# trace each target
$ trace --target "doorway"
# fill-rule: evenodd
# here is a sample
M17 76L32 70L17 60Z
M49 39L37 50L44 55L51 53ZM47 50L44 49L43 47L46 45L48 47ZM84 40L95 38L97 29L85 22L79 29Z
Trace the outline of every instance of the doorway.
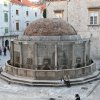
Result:
M9 41L7 39L5 42L5 46L8 47L9 45Z

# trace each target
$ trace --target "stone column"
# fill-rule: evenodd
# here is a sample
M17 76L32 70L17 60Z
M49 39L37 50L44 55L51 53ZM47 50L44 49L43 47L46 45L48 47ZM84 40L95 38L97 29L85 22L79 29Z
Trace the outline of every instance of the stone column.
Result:
M34 52L35 60L35 64L37 70L38 61L38 57L37 59L38 56L37 53L38 47L37 49L37 44L35 42L34 47L35 54Z
M55 69L57 69L57 60L58 62L57 55L57 44L55 44Z
M72 47L72 68L75 68L75 63L76 65L75 59L76 61L74 51L75 44L73 42Z
M20 48L20 68L24 67L23 66L23 46L22 42L19 42Z
M88 49L89 60L90 58L90 54L91 44L91 40L88 41L88 45L89 51Z
M10 48L10 54L11 60L11 64L14 65L14 41L11 41Z
M84 66L86 66L86 53L87 47L86 49L87 44L86 46L86 41L84 41L84 50L83 55L84 59L83 57L84 61Z

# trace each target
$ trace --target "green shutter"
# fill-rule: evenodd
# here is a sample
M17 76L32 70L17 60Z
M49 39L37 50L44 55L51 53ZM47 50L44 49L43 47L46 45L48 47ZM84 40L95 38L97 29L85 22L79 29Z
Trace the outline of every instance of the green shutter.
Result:
M6 26L5 31L5 33L8 33L8 28Z
M4 18L5 22L8 22L8 13L4 13Z

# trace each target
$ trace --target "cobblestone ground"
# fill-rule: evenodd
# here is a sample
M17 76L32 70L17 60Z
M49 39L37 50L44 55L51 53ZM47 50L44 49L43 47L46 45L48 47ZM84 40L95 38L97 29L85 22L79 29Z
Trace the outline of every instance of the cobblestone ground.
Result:
M91 92L98 82L99 81L89 83L87 84L77 86L73 86L69 88L65 87L37 87L25 86L13 84L9 84L1 79L0 80L0 100L50 100L50 98L55 98L55 100L75 100L75 97L74 97L77 92L80 95L81 99L82 100L100 100L100 94L99 96L100 90L100 85L97 86L91 94ZM5 62L10 59L9 56L9 51L7 51L7 56L0 56L0 67L3 67L4 69ZM99 62L98 60L97 62Z

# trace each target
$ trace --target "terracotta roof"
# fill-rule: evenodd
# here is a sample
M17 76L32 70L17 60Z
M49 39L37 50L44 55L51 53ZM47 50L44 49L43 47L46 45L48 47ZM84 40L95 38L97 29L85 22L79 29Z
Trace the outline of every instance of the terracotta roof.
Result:
M41 9L43 11L45 8L46 10L46 5L44 4L35 4L31 2L28 0L22 0L22 2L21 2L18 0L11 0L11 2L15 4L22 5L34 8L36 7L37 9L37 7Z
M38 4L34 6L37 7L41 9L42 12L45 8L46 10L46 5L44 4Z
M41 10L44 11L42 10L46 9L46 5L44 4L42 5L40 5Z
M28 26L24 32L24 35L31 36L57 36L61 35L59 36L64 35L77 35L76 31L75 30L71 25L67 23L63 20L58 18L46 19L48 18L42 19L44 18L40 19L34 21Z
M33 6L35 6L35 4L34 4L28 0L22 0L22 2L18 0L11 0L11 2L16 4L21 5L30 6L28 7Z

